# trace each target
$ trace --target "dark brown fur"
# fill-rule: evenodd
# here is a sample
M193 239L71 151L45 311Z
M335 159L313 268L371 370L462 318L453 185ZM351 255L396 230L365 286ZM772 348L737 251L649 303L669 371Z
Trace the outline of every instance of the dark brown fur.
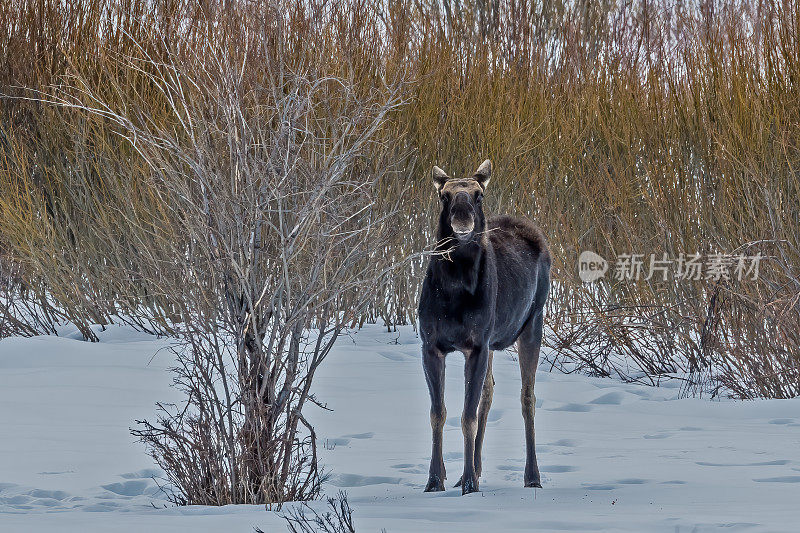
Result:
M433 177L442 202L437 232L440 254L431 259L421 293L419 309L424 368L431 398L432 456L426 491L444 490L445 470L442 455L442 432L446 414L443 399L445 356L454 350L465 354L465 398L462 419L465 464L460 483L463 493L477 491L481 465L481 449L494 386L491 370L492 350L502 350L517 342L522 380L521 403L525 425L526 451L525 486L541 487L536 457L533 420L535 403L533 390L542 334L544 305L549 289L551 259L541 230L528 219L500 215L485 220L481 198L490 178L491 164L487 159L470 179L451 180L439 167L434 167Z

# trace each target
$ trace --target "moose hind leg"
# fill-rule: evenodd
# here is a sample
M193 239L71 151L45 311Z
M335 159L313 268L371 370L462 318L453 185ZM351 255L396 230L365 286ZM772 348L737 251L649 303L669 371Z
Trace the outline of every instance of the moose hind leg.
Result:
M475 446L475 465L476 475L480 478L482 463L481 457L486 425L493 398L494 382L492 371L492 366L493 352L489 350L488 357L487 372L484 381L479 404L478 419L478 425Z
M445 491L444 482L446 475L443 459L442 451L443 429L446 417L446 409L444 399L445 355L433 347L424 347L423 352L423 365L431 400L431 407L430 416L432 432L432 453L429 471L429 478L424 492Z
M517 341L518 353L522 381L521 394L521 406L525 429L526 455L526 464L524 474L524 481L525 487L536 487L541 488L541 479L536 457L534 420L535 402L534 386L541 345L543 321L543 312L539 309L528 322Z

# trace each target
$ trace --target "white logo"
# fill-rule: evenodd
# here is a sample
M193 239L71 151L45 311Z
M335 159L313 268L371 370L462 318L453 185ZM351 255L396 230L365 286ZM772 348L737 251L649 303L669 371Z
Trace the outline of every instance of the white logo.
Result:
M581 280L586 283L593 282L603 277L609 267L608 262L601 256L591 251L583 251L579 257L578 273Z

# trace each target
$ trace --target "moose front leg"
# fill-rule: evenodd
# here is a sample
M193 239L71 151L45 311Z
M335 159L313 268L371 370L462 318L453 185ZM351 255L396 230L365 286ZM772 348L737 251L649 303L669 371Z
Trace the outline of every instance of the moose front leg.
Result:
M461 479L462 495L478 491L478 478L475 467L475 448L478 425L478 408L486 377L488 365L488 350L486 346L474 349L466 355L465 368L465 391L464 408L461 421L464 440L464 472Z
M443 429L446 417L446 409L444 401L445 354L431 346L424 346L423 351L423 360L424 370L431 400L431 407L430 416L432 431L432 453L429 471L429 478L424 492L445 491L444 482L446 475L442 452Z
M492 403L494 384L494 380L492 372L492 367L493 353L490 349L488 356L487 372L485 378L479 405L478 414L478 421L477 432L475 442L475 452L474 457L476 476L480 478L482 470L482 448L488 416ZM460 478L454 487L461 487L462 481Z

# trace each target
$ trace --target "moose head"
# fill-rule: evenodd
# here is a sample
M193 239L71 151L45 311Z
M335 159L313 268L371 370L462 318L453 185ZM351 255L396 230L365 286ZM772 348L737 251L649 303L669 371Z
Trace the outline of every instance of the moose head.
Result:
M492 166L491 161L487 159L482 163L470 178L450 178L447 173L437 166L433 166L432 175L433 181L440 198L441 208L439 223L439 238L444 239L450 237L454 237L461 243L469 242L485 230L485 217L483 212L482 203L485 190L490 180Z

